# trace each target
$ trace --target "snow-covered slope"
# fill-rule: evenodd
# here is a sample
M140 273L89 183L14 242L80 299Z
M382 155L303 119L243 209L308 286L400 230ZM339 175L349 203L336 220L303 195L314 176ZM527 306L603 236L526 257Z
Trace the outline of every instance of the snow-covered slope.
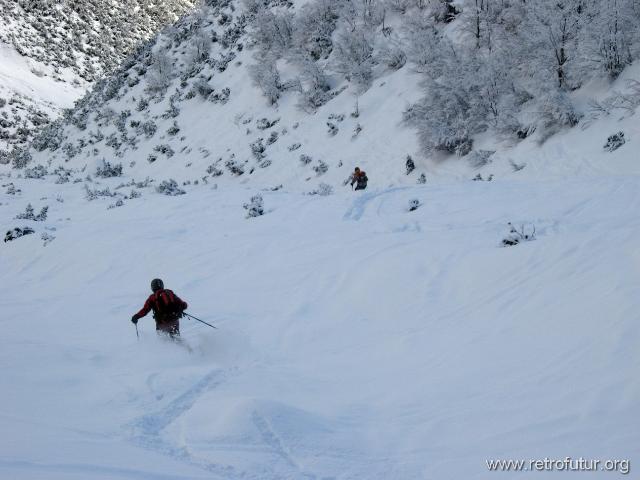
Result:
M424 94L419 85L424 78L408 65L396 70L377 64L373 84L365 91L335 72L327 81L331 86L322 103L311 111L300 104L307 93L294 64L279 60L279 99L272 106L250 73L262 62L251 22L256 15L243 6L228 2L209 2L193 15L186 16L131 57L114 76L98 83L61 124L40 137L31 152L35 164L47 165L50 171L59 166L92 175L106 163L121 165L124 175L140 180L149 177L156 180L175 179L179 184L210 183L255 185L261 187L283 186L300 191L312 191L322 182L338 188L357 164L365 169L374 185L411 184L436 176L499 178L536 174L544 177L603 172L638 173L639 165L629 145L612 153L603 149L608 137L622 130L631 143L639 131L632 107L621 121L621 110L610 109L594 124L586 121L593 113L592 100L603 100L614 92L627 93L630 80L637 78L640 65L632 65L614 83L599 75L571 95L572 106L583 121L572 129L563 129L543 143L538 135L518 141L490 130L475 136L473 152L463 157L423 152L415 132L404 120L406 110ZM401 41L403 29L393 29L389 42ZM416 168L407 176L406 161L410 156ZM398 15L389 15L388 25L400 22Z
M136 53L31 146L9 159L25 169L0 164L0 228L11 231L0 249L1 326L0 373L0 478L39 479L394 479L493 479L487 460L556 460L588 458L619 473L594 472L593 478L629 473L640 459L638 328L640 167L634 146L640 133L636 116L638 63L627 68L615 82L597 76L569 95L583 121L541 142L534 134L519 142L490 132L474 135L473 152L463 157L424 155L414 131L403 123L404 112L424 93L417 87L423 79L410 68L387 69L377 64L374 82L364 93L337 73L314 112L299 108L308 86L293 83L296 66L280 59L279 99L271 106L249 75L261 61L247 29L246 7L226 1L206 1L200 14L186 17ZM216 331L191 320L182 320L183 346L156 336L151 318L141 319L139 340L129 319L142 306L153 277L160 277L191 305L188 312L219 327ZM355 193L343 182L357 164L369 174L369 189ZM587 472L519 472L521 478L590 477ZM259 204L262 198L264 215L247 219L248 203ZM275 9L300 8L285 1L272 3ZM392 39L397 15L385 18Z
M29 222L38 232L4 245L0 259L2 310L0 477L24 479L124 478L317 479L492 479L486 459L626 459L638 463L639 424L636 408L640 398L637 315L640 278L638 177L617 176L555 181L452 182L429 186L382 188L323 197L264 191L266 215L246 220L242 206L255 189L195 187L185 196L167 197L147 192L120 208L104 211L112 198L86 202L81 184L60 187L51 180L13 180L23 197L2 196L3 226L30 198L36 207L51 205L47 222ZM141 320L139 341L129 320L148 294L148 281L158 275L189 303L189 312L218 326L217 330L183 319L183 338L195 352L156 337L151 317ZM510 222L529 231L535 224L536 240L511 247L499 247ZM412 198L423 203L415 212L406 210ZM43 248L41 231L56 237Z
M10 150L16 146L24 147L43 126L59 117L63 109L72 107L74 102L86 92L92 81L112 72L124 57L167 25L175 21L195 4L189 0L180 0L156 3L135 1L129 2L108 2L88 0L65 2L0 0L0 132L0 150Z

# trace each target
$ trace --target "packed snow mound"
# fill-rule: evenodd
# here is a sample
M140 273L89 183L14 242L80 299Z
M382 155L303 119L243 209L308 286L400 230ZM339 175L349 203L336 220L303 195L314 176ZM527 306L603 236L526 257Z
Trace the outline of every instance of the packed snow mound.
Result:
M115 199L99 196L87 203L85 183L57 185L52 177L12 180L14 195L2 193L2 227L31 226L36 232L2 244L0 283L4 297L0 410L3 420L0 477L25 479L124 478L317 479L490 479L485 460L563 458L626 459L638 463L639 424L635 411L640 400L637 313L639 308L640 258L638 251L640 188L638 177L613 176L556 181L500 180L370 189L363 192L311 196L283 190L261 192L265 214L248 218L243 207L256 193L254 189L188 186L186 195L168 196L154 193L152 184L121 207L106 209ZM217 331L183 318L182 339L194 352L156 336L151 317L139 321L140 340L129 320L147 296L149 280L158 276L190 305L188 312L219 327ZM510 247L500 246L510 231L509 223L528 232L535 226L535 238ZM30 200L36 213L45 204L51 205L46 220L7 220L25 209ZM105 178L99 188L114 190L119 178Z

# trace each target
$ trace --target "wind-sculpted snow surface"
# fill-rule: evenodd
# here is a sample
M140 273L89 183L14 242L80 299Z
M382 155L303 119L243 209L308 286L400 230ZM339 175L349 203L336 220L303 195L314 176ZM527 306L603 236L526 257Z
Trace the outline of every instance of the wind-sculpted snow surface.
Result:
M638 460L640 388L637 317L640 281L639 233L640 181L634 176L591 177L560 181L471 181L310 196L281 189L261 192L267 214L248 219L242 206L257 190L187 185L182 196L156 194L153 182L133 187L142 193L109 210L113 196L86 197L85 182L57 184L54 175L39 179L11 178L13 194L0 192L0 227L11 229L28 202L50 206L45 222L22 221L38 231L0 246L1 327L0 370L0 478L39 479L200 479L251 480L490 479L500 474L488 472L485 459L589 458ZM216 331L189 319L182 319L182 339L193 350L156 336L150 316L139 320L140 339L129 319L147 297L149 280L157 276L190 304L189 312L219 327ZM500 246L509 225L536 225L536 239L509 247ZM90 189L120 192L116 177L103 179ZM567 478L590 476L580 472L563 472ZM421 207L411 212L406 206L417 199ZM56 237L43 246L43 231ZM537 471L538 478L556 477Z

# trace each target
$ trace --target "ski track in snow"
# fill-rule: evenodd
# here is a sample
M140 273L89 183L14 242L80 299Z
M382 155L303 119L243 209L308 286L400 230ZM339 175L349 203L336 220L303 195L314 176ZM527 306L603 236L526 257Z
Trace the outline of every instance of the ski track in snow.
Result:
M230 466L208 462L194 458L187 450L173 445L161 437L162 431L192 407L201 396L217 387L227 380L234 371L229 370L216 369L210 372L162 409L156 413L146 414L133 421L128 428L134 430L130 441L139 446L169 456L174 459L205 470L225 479L231 480L252 478L244 472L240 472Z
M302 466L295 460L283 441L276 433L265 417L255 410L252 415L252 420L259 432L266 445L269 446L276 455L281 458L291 471L291 478L304 478L313 480L317 478L317 475L305 472Z
M348 221L358 221L362 218L366 211L368 204L375 199L381 197L388 195L398 191L407 190L408 187L394 187L380 191L362 192L360 191L354 192L360 196L354 200L352 205L343 216L343 220ZM380 206L378 209L378 215L380 212Z

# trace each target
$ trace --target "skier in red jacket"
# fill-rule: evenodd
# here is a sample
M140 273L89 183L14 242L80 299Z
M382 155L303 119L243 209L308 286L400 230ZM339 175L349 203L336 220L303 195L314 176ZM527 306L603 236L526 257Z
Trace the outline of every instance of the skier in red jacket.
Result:
M151 288L153 292L146 301L143 307L139 312L132 316L131 321L135 324L143 317L153 310L153 315L156 322L156 330L166 333L173 337L180 335L179 328L179 319L183 314L182 312L188 308L187 303L182 300L170 290L165 288L162 279L154 279L151 283Z

